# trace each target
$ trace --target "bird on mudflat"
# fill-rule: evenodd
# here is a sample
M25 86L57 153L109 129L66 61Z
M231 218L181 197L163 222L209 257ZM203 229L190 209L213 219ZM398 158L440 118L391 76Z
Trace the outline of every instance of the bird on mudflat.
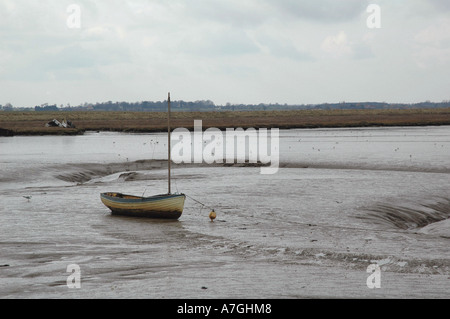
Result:
M26 196L22 196L25 198L29 201L29 200L33 197L28 195Z

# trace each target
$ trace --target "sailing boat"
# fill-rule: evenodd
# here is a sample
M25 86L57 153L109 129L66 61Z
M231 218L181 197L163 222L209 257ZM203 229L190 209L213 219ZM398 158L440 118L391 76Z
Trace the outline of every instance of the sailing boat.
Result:
M185 194L171 194L171 147L170 143L171 139L170 124L170 92L168 95L168 193L146 197L130 195L113 192L101 193L101 202L110 209L112 214L139 217L144 217L166 219L178 219L182 213L186 196Z

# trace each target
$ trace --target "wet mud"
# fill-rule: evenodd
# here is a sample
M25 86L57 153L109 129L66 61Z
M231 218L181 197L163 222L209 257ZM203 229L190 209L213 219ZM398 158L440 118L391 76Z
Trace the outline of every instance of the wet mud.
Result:
M132 135L104 133L70 137L54 137L0 138L0 193L2 200L0 211L0 298L17 298L449 298L450 262L449 184L450 178L448 128L432 128L365 130L288 130L280 135L280 170L274 175L261 175L258 165L242 164L226 165L187 164L173 165L172 191L188 194L182 216L176 221L156 220L112 215L99 199L100 192L117 191L140 195L163 194L167 189L167 175L163 135ZM374 264L381 268L381 288L371 288L367 286L368 266ZM69 288L67 266L76 264L80 269L81 288ZM212 208L218 216L212 223L208 216ZM64 146L52 153L55 145Z

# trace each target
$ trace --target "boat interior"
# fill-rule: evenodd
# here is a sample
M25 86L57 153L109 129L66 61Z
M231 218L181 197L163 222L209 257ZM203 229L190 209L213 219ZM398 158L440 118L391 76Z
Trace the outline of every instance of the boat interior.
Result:
M127 199L137 199L142 198L142 197L130 195L128 195L120 193L115 193L109 192L111 193L105 193L105 195L112 197L122 198Z

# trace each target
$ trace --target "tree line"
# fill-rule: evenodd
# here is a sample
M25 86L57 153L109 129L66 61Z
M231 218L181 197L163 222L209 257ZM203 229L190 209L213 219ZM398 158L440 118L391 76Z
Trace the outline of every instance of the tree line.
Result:
M375 102L346 102L332 103L310 104L286 104L272 103L268 104L264 103L254 104L235 104L227 103L224 105L216 105L212 100L203 100L188 102L181 100L176 101L171 101L171 111L178 111L198 112L207 111L252 111L289 110L312 110L316 109L321 110L346 109L385 109L446 108L450 107L450 101L434 102L427 101L413 104L399 103ZM79 105L73 106L69 104L65 105L48 104L48 103L29 108L19 107L15 107L8 103L5 105L0 105L0 111L123 111L146 112L152 111L163 112L167 111L167 101L113 102L108 100L107 102L85 103Z

